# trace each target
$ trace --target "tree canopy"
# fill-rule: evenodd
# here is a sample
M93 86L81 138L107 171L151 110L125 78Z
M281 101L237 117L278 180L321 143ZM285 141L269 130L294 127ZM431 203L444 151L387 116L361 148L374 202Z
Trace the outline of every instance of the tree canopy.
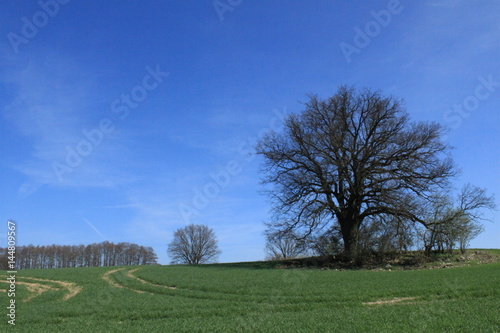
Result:
M288 234L292 232L305 238L315 230L336 224L340 227L345 251L349 253L356 248L360 229L364 221L377 216L394 216L427 225L420 211L421 204L433 200L433 194L448 187L450 179L457 172L448 153L450 148L442 139L443 129L439 124L431 122L411 121L402 101L368 89L360 90L343 86L332 97L323 100L311 95L302 113L287 116L283 133L271 132L260 141L256 152L264 157L263 170L265 174L263 183L272 186L267 190L273 202L273 220L267 225L278 234Z
M172 264L187 264L192 265L197 264L201 264L215 261L220 253L217 243L217 239L213 230L205 225L199 225L191 224L183 228L180 228L174 232L174 239L169 243L167 251L172 260Z

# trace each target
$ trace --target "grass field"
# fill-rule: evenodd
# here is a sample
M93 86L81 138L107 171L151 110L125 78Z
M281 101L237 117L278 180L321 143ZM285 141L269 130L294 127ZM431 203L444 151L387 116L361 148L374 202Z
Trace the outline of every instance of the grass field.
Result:
M7 298L3 291L4 322L0 331L39 332L500 332L500 263L496 263L455 268L415 270L357 270L283 269L271 268L265 263L244 263L195 266L139 266L34 270L19 271L17 275L16 312L16 327L7 324ZM2 271L0 288L7 289L6 271Z

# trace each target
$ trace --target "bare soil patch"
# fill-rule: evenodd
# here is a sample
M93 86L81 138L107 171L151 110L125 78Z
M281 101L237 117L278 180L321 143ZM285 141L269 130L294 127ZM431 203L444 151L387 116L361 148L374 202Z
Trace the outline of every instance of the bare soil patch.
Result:
M403 302L408 303L407 301L413 300L417 298L418 297L397 297L392 299L386 300L379 300L371 302L363 302L363 305L383 305L390 304L399 303Z

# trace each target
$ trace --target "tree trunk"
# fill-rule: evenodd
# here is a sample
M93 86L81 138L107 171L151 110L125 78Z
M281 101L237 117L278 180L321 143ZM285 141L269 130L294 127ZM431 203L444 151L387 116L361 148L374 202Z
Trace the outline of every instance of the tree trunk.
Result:
M340 225L341 227L341 231L344 243L344 250L347 255L350 256L354 255L357 251L358 240L359 228L362 221L357 221L353 219L347 219L343 220L339 220Z

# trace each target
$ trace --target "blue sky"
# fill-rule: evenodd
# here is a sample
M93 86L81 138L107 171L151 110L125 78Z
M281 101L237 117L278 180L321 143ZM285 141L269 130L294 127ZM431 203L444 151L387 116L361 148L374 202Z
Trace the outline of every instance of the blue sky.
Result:
M462 172L456 186L469 182L488 189L489 193L500 194L499 114L500 98L500 3L492 1L276 1L111 1L43 0L39 1L1 1L0 6L0 220L5 222L0 237L5 240L7 219L18 221L18 244L87 244L100 241L131 242L154 247L162 264L170 262L165 250L174 230L190 223L207 224L215 230L222 252L220 262L256 260L264 259L263 222L269 218L269 200L260 193L259 158L249 154L256 139L269 128L280 129L284 114L300 112L310 92L326 98L344 84L381 90L404 100L412 119L436 121L450 128L448 142L455 147L453 157ZM499 247L500 223L497 211L486 224L486 231L471 243L475 247Z

